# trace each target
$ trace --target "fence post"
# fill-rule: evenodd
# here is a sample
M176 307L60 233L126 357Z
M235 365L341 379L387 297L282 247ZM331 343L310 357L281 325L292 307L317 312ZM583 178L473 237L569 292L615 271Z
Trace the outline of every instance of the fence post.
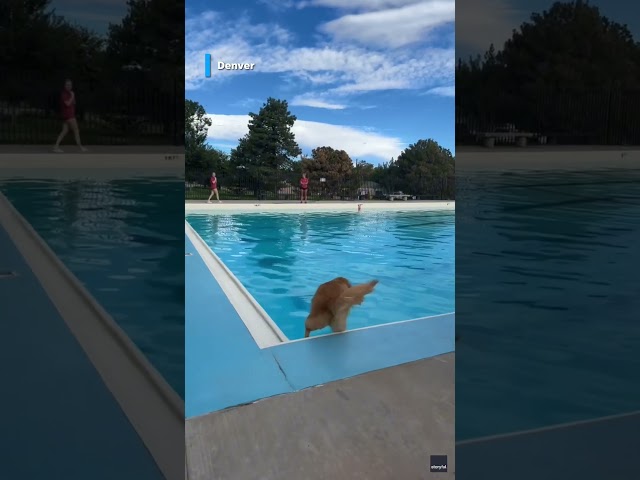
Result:
M608 87L607 104L605 120L605 136L604 141L605 145L610 145L610 125L612 113L611 111L613 103L612 101L613 87L612 81L610 82Z
M173 131L174 145L178 146L180 145L179 134L178 122L179 108L179 104L177 86L177 79L174 78L174 84L173 88L174 92L173 113L172 117Z

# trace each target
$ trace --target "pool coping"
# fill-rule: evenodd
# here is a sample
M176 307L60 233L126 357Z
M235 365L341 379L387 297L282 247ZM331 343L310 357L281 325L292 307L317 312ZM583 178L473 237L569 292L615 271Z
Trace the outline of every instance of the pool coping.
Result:
M4 195L0 192L0 223L46 293L99 376L137 433L163 474L168 479L184 478L186 466L181 454L184 450L184 402L149 362L131 340L61 261L27 221ZM157 435L160 429L166 433L161 436Z
M601 478L632 478L631 474L637 472L637 456L633 455L633 440L640 428L640 410L620 414L554 425L533 429L470 439L456 442L457 471L470 478L474 478L480 475L487 465L501 465L491 476L496 480L511 480L514 476L514 472L518 472L517 479L533 480L548 478L551 471L554 478L591 478L595 475ZM587 453L599 452L597 455L584 455Z
M293 201L233 201L209 204L205 201L191 201L185 202L185 214L193 213L220 214L245 213L249 211L292 212L330 212L353 211L358 212L358 205L361 205L361 213L366 213L370 211L455 211L455 200L448 200L426 201L421 200L403 201L357 201L315 201L305 204Z
M185 220L185 234L194 246L197 253L207 266L212 275L223 289L229 301L233 306L256 342L261 349L279 344L289 340L268 314L248 291L240 281L216 254L207 246L205 242L189 223Z
M455 351L455 313L437 315L293 340L261 348L222 287L220 278L216 278L190 238L196 236L207 251L215 255L194 230L185 222L185 252L198 252L185 257L186 297L186 336L188 344L186 350L186 418L190 419L228 408L257 401L276 395L289 393L382 369ZM202 384L215 385L215 389L202 392ZM233 347L225 337L234 336ZM210 304L213 309L212 313L204 313Z
M640 161L640 149L636 146L619 146L615 147L607 146L602 147L594 146L533 146L524 148L518 147L501 147L494 148L474 147L457 147L457 154L461 156L456 165L456 173L459 175L488 173L490 171L517 171L526 172L540 170L548 170L561 171L565 170L578 171L584 171L606 169L631 169L636 168Z
M174 147L164 147L152 149L139 148L136 154L135 150L104 147L96 147L96 151L79 152L74 148L62 154L32 149L16 149L13 154L0 147L0 178L11 179L21 178L34 179L117 179L121 178L159 176L184 177L184 152Z

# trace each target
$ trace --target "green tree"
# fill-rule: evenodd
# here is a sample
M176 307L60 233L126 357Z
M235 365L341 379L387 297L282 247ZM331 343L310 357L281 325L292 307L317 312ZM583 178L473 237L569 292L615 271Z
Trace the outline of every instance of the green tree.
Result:
M291 130L297 118L288 111L288 102L269 97L258 113L249 113L250 119L248 126L248 133L240 140L238 145L231 153L231 161L236 167L245 170L248 174L254 186L253 188L256 195L265 188L277 188L282 180L280 176L282 172L292 172L294 159L302 153L295 139L295 135Z
M627 26L615 22L602 15L597 7L579 0L572 2L555 2L549 10L531 14L530 21L522 24L519 31L515 30L496 57L496 64L506 68L506 81L513 86L523 89L543 87L567 87L598 88L613 82L622 86L636 86L640 73L640 64L638 60L638 46Z
M188 181L200 181L203 177L208 177L213 170L221 177L225 176L233 172L229 160L229 155L208 145L203 146L185 153L185 175Z
M372 180L380 185L384 193L390 193L397 190L398 179L397 176L397 170L395 167L395 159L393 158L388 162L384 162L375 167L372 173Z
M541 13L533 13L528 21L515 30L500 51L490 48L484 56L458 62L456 70L456 108L460 119L467 114L472 115L488 128L493 128L498 123L517 122L516 127L521 129L546 130L551 132L574 131L586 131L601 127L604 118L610 114L605 110L594 112L594 106L606 109L611 91L623 91L627 89L637 89L637 80L640 76L640 44L636 42L628 28L603 16L597 7L580 0L569 2L557 2ZM629 114L637 116L639 108L629 108ZM464 132L456 131L461 136Z
M187 157L204 148L207 139L208 129L212 123L210 118L206 116L206 111L202 105L195 101L186 99L185 104L185 153Z
M212 147L206 143L208 130L211 125L211 121L202 105L195 101L186 99L185 104L185 167L187 180L192 181L199 181L203 175L208 176L211 170L222 176L230 173L231 169L229 159L229 155L219 150Z
M162 126L165 134L174 136L174 142L182 142L184 138L184 124L182 120L182 101L184 93L184 24L174 20L184 15L184 5L174 0L127 0L128 11L120 23L110 25L106 49L106 58L111 84L109 88L126 110L126 114L144 113L148 117L147 122L152 120Z
M446 192L448 180L454 173L454 159L450 151L439 145L435 140L421 140L411 145L402 152L391 168L395 169L403 192L415 195L431 195L443 198Z
M12 75L0 75L0 88L3 93L3 98L12 102L24 101L33 106L46 105L50 96L59 92L65 79L69 77L75 81L80 92L91 90L95 80L99 78L97 71L102 62L103 42L96 34L81 27L71 25L55 14L50 0L9 0L0 3L0 57L2 61L2 68Z
M307 173L310 180L316 188L320 183L320 178L326 179L322 188L326 190L323 192L332 195L339 195L343 194L342 190L348 187L353 173L353 161L344 150L338 150L325 146L313 149L311 157L302 159L302 170Z
M234 172L230 163L228 154L222 151L207 145L205 150L204 157L205 170L208 176L211 171L215 171L217 175L220 179L220 183L224 184L230 187L236 172Z
M154 74L147 79L154 85L161 85L172 90L176 76L183 79L184 51L184 25L174 20L184 15L184 8L181 3L173 0L127 0L128 12L119 24L111 24L109 30L107 52L112 61L121 66L136 66L142 70Z
M374 165L365 161L356 159L354 162L355 165L350 176L350 184L352 191L356 193L356 195L360 196L363 188L365 192L369 192L371 187L370 182L373 181L374 169Z

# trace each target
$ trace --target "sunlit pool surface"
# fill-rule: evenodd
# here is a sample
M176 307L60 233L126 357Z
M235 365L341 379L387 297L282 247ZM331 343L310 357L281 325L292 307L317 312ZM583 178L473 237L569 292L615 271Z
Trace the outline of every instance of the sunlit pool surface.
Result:
M460 440L624 413L640 409L640 384L637 380L640 369L640 274L640 171L622 171L485 173L457 178L457 214L456 329L461 338L456 347L456 439Z
M184 220L183 198L184 184L182 180L167 178L139 178L129 180L95 181L0 181L0 189L69 269L123 329L181 397L184 393L184 266L182 225Z
M353 309L349 322L350 329L383 324L454 312L454 247L455 217L453 211L421 211L397 212L369 210L365 213L336 213L304 212L286 213L188 214L187 221L242 283L289 339L298 339L304 336L304 321L309 312L312 297L319 285L338 276L347 277L353 284L378 279L380 283L362 305ZM329 328L316 333L330 333Z

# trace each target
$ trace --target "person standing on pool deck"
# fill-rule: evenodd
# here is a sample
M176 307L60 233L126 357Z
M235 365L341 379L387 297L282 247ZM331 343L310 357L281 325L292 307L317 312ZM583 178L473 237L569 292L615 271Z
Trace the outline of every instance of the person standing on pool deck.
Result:
M209 180L209 184L211 191L210 195L207 201L207 203L212 203L211 200L215 192L215 196L220 204L221 202L219 198L217 180L216 174L217 173L213 172Z
M306 175L306 173L303 173L300 182L301 196L300 203L307 203L308 193L308 186L309 180Z
M88 151L81 145L79 130L76 118L75 107L76 103L75 94L72 88L72 81L68 79L65 82L63 91L61 94L61 110L63 122L62 130L57 139L53 151L57 153L63 153L59 146L61 142L67 134L70 128L72 130L77 145L83 152Z

